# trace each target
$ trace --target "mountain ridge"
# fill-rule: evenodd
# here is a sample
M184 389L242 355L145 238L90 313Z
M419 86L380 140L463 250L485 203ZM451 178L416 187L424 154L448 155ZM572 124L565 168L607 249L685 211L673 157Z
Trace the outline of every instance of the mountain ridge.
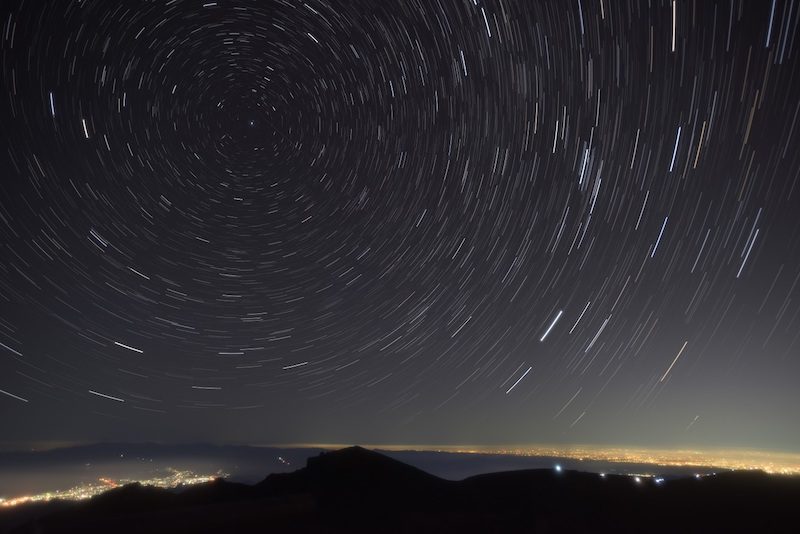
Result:
M532 532L676 532L796 531L792 509L800 497L800 477L779 477L755 472L729 472L713 476L657 482L653 479L546 469L510 471L477 475L458 481L445 480L377 452L355 446L310 457L304 467L290 473L271 474L252 486L220 480L169 491L133 483L79 503L52 503L48 505L0 513L0 531L18 534L82 532L301 532Z

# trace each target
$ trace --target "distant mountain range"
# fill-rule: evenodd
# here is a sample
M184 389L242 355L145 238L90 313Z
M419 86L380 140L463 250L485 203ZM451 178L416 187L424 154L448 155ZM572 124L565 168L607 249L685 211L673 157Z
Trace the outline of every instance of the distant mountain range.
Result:
M798 505L800 501L800 477L771 476L758 472L727 472L712 476L679 478L670 480L543 469L491 473L454 481L442 479L379 453L358 447L351 447L310 457L305 467L290 473L274 473L254 486L218 480L174 491L131 484L82 502L53 502L0 511L0 532L23 533L55 533L264 532L771 532L798 532Z

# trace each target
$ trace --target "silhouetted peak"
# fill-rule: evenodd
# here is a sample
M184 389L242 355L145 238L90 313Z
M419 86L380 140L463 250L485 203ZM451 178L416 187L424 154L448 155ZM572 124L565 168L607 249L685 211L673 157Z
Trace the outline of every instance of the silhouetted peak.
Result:
M328 494L339 492L354 493L363 493L368 495L405 493L408 488L414 488L419 492L437 488L447 482L435 476L375 451L358 446L354 446L322 453L317 456L308 458L306 467L292 473L281 473L271 474L257 486L260 491L270 494L277 492Z
M402 463L375 451L356 445L332 451L323 451L318 455L314 457L309 457L307 461L307 466L322 464L359 463L384 462Z
M415 497L437 490L447 482L423 471L375 451L356 446L325 453L309 458L305 469L307 479L313 488L326 493L335 492L347 492L375 496Z
M428 480L439 480L438 478L423 471L375 451L358 446L354 446L323 453L315 457L310 457L307 461L307 470L311 473L315 473L339 477L344 476L351 478L358 475L367 476L371 479L381 477L417 477Z

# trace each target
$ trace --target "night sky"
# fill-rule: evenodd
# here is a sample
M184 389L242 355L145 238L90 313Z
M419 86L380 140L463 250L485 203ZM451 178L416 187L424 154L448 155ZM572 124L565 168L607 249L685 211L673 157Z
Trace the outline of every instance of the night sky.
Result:
M3 0L0 9L1 118L0 183L0 434L4 443L131 440L272 443L323 442L477 444L576 443L800 449L800 3L793 1L439 0L354 1Z

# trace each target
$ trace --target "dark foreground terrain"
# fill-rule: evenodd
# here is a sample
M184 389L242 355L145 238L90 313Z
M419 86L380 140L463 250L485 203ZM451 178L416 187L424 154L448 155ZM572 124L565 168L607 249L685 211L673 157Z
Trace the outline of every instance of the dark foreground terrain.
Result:
M771 476L758 472L731 472L698 478L671 479L659 483L646 477L638 482L633 477L549 470L527 470L478 475L458 482L444 480L373 451L352 447L310 458L306 467L291 473L274 474L252 486L218 480L175 492L132 484L79 503L56 502L0 511L0 532L31 533L125 532L151 534L158 532L614 532L797 532L800 527L800 478Z

